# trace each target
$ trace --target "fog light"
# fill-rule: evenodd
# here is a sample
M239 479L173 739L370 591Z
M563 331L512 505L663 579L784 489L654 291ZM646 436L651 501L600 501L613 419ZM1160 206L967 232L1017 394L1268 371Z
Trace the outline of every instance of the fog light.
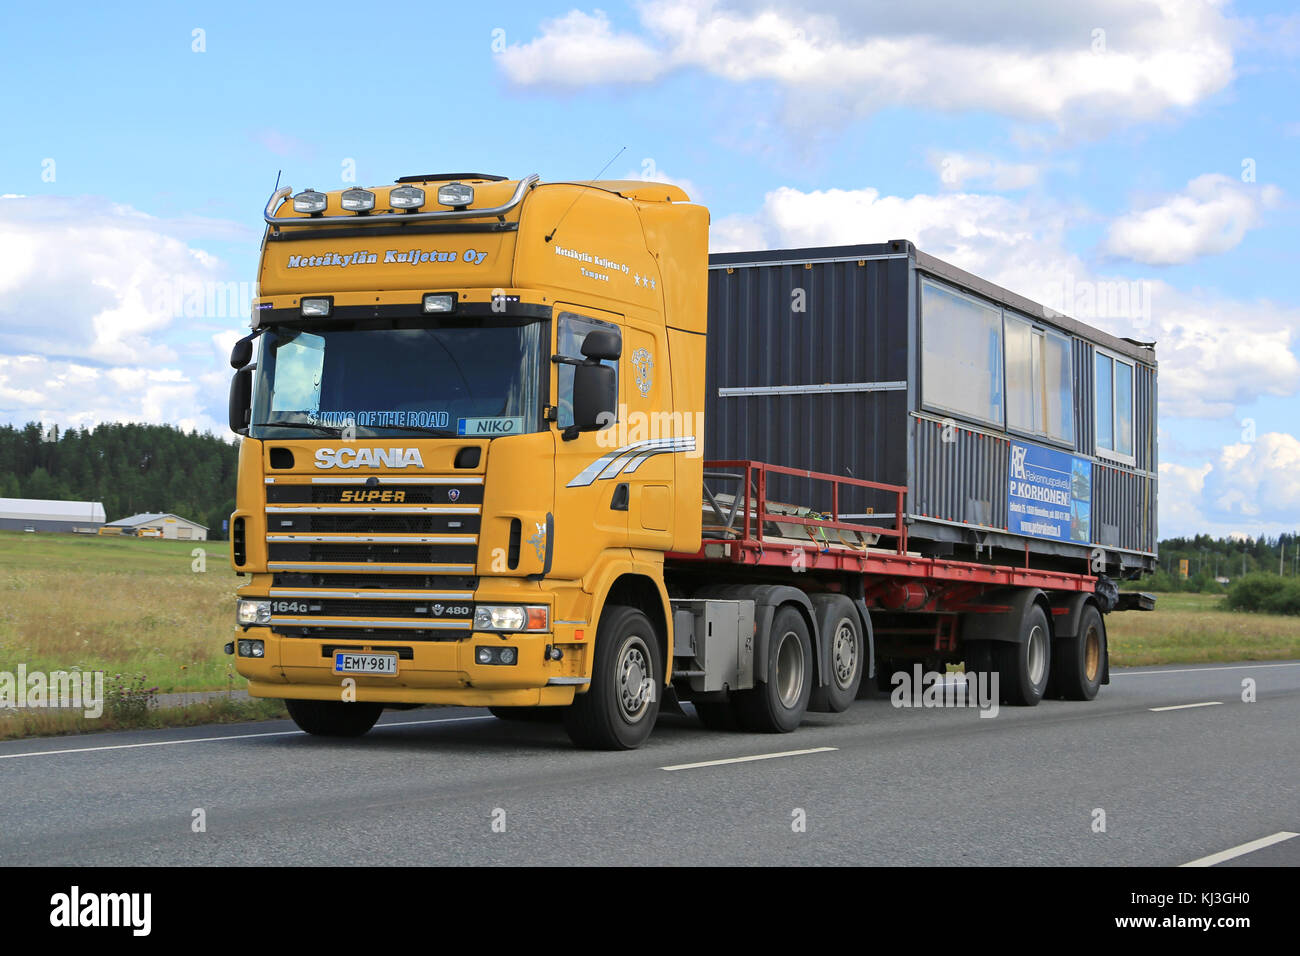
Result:
M330 314L332 307L332 300L328 298L305 298L301 300L301 313L303 316L324 317Z
M417 209L425 204L425 191L421 188L407 185L396 187L390 191L389 200L392 207L400 209Z
M481 665L514 665L518 659L517 649L511 646L481 646L476 649L476 661Z
M490 648L486 647L480 647L477 651L477 659L479 664L490 664L493 656Z
M264 642L260 640L254 640L250 642L251 646L251 657L258 658L264 657Z
M375 205L375 194L370 191L358 188L351 188L341 193L340 202L343 209L349 211L359 212L372 210Z
M514 663L516 659L516 653L514 647L505 647L500 649L499 658L502 664L509 665Z
M451 206L467 206L472 204L474 196L474 187L459 183L453 183L440 186L437 191L437 200L439 204Z
M237 645L239 656L247 657L251 655L251 650L252 642L249 640L240 640Z
M308 189L293 197L292 201L294 210L298 212L316 214L324 211L327 205L327 196L323 193Z
M454 311L456 299L455 294L447 293L427 294L423 296L423 312L428 313L448 313Z

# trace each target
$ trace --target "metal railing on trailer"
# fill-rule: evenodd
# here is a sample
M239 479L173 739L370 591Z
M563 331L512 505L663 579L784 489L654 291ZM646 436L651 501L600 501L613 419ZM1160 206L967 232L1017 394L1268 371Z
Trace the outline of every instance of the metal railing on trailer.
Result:
M667 561L716 562L789 569L797 557L801 571L852 572L884 579L907 579L944 585L925 604L925 610L971 610L968 599L990 587L1033 587L1051 591L1093 592L1096 586L1095 575L1035 569L1029 566L1017 567L927 557L907 551L906 487L740 459L706 460L703 503L718 521L705 529L709 534L695 553L667 553ZM830 514L769 502L766 492L772 475L830 483ZM844 520L839 513L841 488L858 488L894 496L893 526L861 524ZM780 524L807 528L808 542L765 532ZM709 482L736 481L741 486L728 502ZM873 542L859 547L845 541L840 532ZM889 588L890 580L870 581L868 591ZM874 547L879 538L892 539L893 547Z

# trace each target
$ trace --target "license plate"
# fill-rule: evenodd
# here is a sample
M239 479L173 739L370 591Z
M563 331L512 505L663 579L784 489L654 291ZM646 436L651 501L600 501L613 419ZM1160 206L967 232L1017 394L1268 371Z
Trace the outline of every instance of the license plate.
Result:
M334 660L334 673L339 674L364 674L397 675L398 655L391 654L336 652Z

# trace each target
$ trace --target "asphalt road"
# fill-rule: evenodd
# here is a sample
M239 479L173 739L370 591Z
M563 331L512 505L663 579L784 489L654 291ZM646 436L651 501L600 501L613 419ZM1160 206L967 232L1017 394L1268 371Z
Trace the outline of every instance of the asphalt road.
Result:
M626 754L574 751L558 726L501 722L479 710L435 709L389 713L368 737L342 742L311 738L280 722L0 743L0 864L707 864L1011 864L1180 865L1300 827L1300 662L1120 669L1093 703L1046 701L1035 708L1004 708L991 719L974 710L894 708L883 693L839 715L814 714L792 735L707 732L690 716L664 715L646 747ZM1218 865L1300 865L1300 837L1227 859ZM1242 702L1244 678L1255 681L1257 701ZM194 832L195 809L202 809L206 832Z

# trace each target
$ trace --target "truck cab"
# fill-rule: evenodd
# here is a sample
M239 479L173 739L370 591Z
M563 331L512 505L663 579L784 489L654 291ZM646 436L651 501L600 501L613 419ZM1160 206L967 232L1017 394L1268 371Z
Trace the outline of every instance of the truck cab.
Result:
M708 212L675 186L635 181L553 183L475 174L406 176L391 186L328 191L280 189L269 199L250 331L233 349L229 425L242 436L231 562L248 581L239 589L235 661L253 696L284 698L300 727L321 734L365 733L385 706L452 704L513 708L569 705L565 722L576 741L593 746L634 747L648 734L671 674L671 609L663 573L664 554L699 549ZM589 694L598 658L618 675L598 694Z

